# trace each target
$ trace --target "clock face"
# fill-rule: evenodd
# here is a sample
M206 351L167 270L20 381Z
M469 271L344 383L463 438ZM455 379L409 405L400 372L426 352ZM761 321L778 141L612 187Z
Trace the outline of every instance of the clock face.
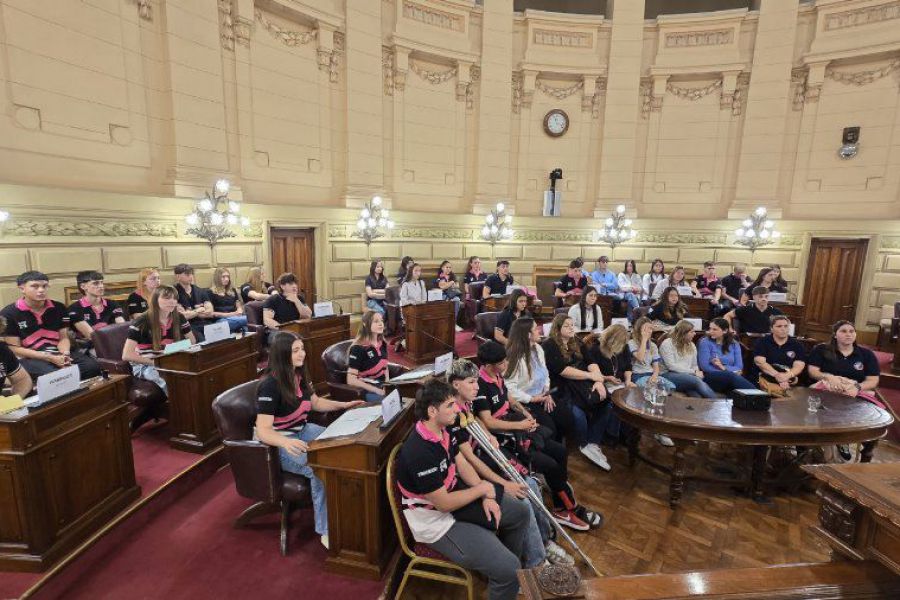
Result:
M566 131L569 124L568 117L564 111L558 109L549 111L545 117L544 122L545 131L550 135L556 137L563 135Z

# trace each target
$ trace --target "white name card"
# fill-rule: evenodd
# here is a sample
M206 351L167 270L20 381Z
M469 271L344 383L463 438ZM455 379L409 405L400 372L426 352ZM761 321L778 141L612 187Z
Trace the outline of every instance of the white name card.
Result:
M689 286L679 286L676 288L680 296L691 296L693 295L693 291L691 287Z
M434 370L433 374L436 376L440 375L448 371L452 363L453 359L453 355L452 351L447 353L436 357L434 364Z
M789 326L789 334L790 336L794 336L795 334L795 325L794 323L790 323Z
M769 292L768 298L770 302L787 302L787 293L781 292Z
M171 343L165 346L163 353L167 355L173 353L190 349L191 343L189 339L184 339L179 341Z
M631 325L627 318L612 318L610 324L611 325L620 325L626 328L626 329L630 329Z
M313 312L315 317L334 316L334 307L332 301L314 302L313 308Z
M542 331L543 337L548 337L552 326L552 323L543 323L542 326Z
M382 417L382 423L387 424L399 413L402 408L402 403L399 391L395 389L383 399L381 403Z
M42 403L70 393L78 390L80 381L79 369L77 365L72 365L44 375L37 378L37 394Z
M694 332L695 331L702 331L702 319L696 318L686 318L688 319L684 319L693 325Z
M428 291L427 300L430 301L438 301L443 300L443 289L435 288Z
M221 321L204 326L204 337L206 343L212 343L226 339L230 337L230 329L227 321Z
M521 285L515 284L509 284L506 288L506 292L507 294L511 294L514 290L520 289L524 291L525 291L525 287Z

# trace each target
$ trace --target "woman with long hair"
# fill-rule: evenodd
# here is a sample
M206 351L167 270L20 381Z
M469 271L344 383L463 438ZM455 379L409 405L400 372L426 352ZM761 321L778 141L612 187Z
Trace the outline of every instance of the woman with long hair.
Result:
M439 267L434 282L434 287L442 290L444 299L454 302L454 318L458 317L461 304L461 298L462 294L455 274L453 273L452 264L449 260L443 260Z
M681 320L673 328L666 339L660 344L659 351L665 368L664 377L676 385L676 390L693 397L716 398L716 394L703 379L703 371L698 368L697 349L693 342L695 335L693 326L689 321Z
M661 375L661 359L658 346L652 339L654 328L652 321L647 317L641 317L634 322L631 338L628 342L628 350L631 354L632 364L632 380L638 387L645 388L649 386L660 386L669 392L675 389L675 384ZM654 438L662 445L668 447L674 446L674 442L664 434L654 434Z
M240 287L241 300L245 304L251 301L264 301L268 299L272 288L272 284L264 280L262 267L258 266L254 266L249 269L248 274L248 281Z
M396 278L397 278L397 284L400 285L406 280L410 266L414 261L412 257L408 256L404 256L401 261Z
M556 397L558 403L570 406L574 421L575 442L584 456L605 471L609 471L611 467L600 446L611 417L611 405L604 384L603 373L588 370L583 351L571 318L564 314L559 314L554 317L548 338L542 343L552 386L557 389Z
M421 267L418 263L412 262L409 266L406 274L402 282L400 292L400 306L402 307L411 304L417 304L427 302L427 292L425 283L421 278Z
M704 374L704 380L714 391L721 393L727 393L735 389L753 389L757 387L743 376L743 363L741 347L736 340L736 336L726 319L720 317L712 320L709 325L706 336L701 339L698 344L698 365Z
M224 267L217 267L214 272L211 286L209 290L209 298L213 308L212 316L218 320L228 322L230 332L246 330L247 324L247 318L238 292L233 286L230 271Z
M482 270L482 260L477 256L470 256L467 262L466 270L464 276L464 290L467 297L472 297L469 288L469 284L477 282L482 282L486 280L488 276L486 272Z
M775 278L770 290L771 292L784 293L788 291L788 285L782 274L782 270L779 264L775 264L771 266Z
M142 353L155 353L163 351L166 345L184 339L190 340L192 344L196 342L188 322L178 311L178 295L174 287L164 285L157 287L150 298L147 310L131 323L126 341L122 353L122 360L130 362L133 376L155 383L167 396L167 384L158 371L152 358Z
M630 316L634 308L639 307L644 296L643 283L641 276L637 272L636 262L632 259L624 261L623 272L619 273L617 277L619 288L625 296L629 305L628 315Z
M346 379L348 385L359 388L365 391L365 401L372 403L380 402L383 398L384 394L383 386L388 376L388 344L384 337L384 319L380 312L370 311L363 314L357 335L353 343L348 350L348 367Z
M770 291L776 291L773 287L776 283L778 275L772 267L763 267L760 271L756 279L747 287L742 290L741 302L745 304L753 297L752 291L760 286L766 288Z
M628 331L623 325L612 325L600 333L591 334L584 340L585 356L588 371L599 372L603 375L604 385L609 395L622 388L636 387L632 380L632 367L631 354L628 349ZM620 440L622 425L614 411L610 416L604 435L604 443L614 445Z
M365 405L364 401L341 402L320 398L314 391L305 363L306 354L303 342L298 336L290 332L279 332L272 338L269 349L268 375L261 380L257 389L257 413L255 425L255 438L266 445L278 447L281 469L309 478L314 514L314 527L324 546L328 549L328 532L327 505L324 485L307 463L308 443L316 439L325 429L321 426L307 422L310 411L324 412L347 409Z
M137 277L136 286L135 291L130 294L126 301L125 311L129 319L133 320L148 310L149 300L154 292L160 285L160 275L158 269L154 267L142 268Z
M651 308L647 315L656 325L661 327L666 326L671 327L675 325L684 318L690 318L686 304L682 301L678 291L675 287L669 287L664 290L659 299Z
M644 298L656 297L653 294L658 283L667 279L664 262L659 258L655 258L651 264L650 271L642 277L643 294Z
M386 315L385 298L385 291L389 282L384 274L384 264L382 260L378 259L373 259L370 265L369 274L366 278L365 283L365 291L367 300L366 305L369 309L382 315Z
M597 304L599 295L596 289L592 287L588 287L580 297L578 303L570 307L568 311L568 316L572 319L577 331L591 331L603 329L603 321L601 308Z
M678 290L680 288L691 289L691 295L695 295L699 296L699 291L696 295L691 287L690 283L686 278L684 266L677 265L672 271L669 276L657 284L651 297L651 299L655 300L661 297L669 287Z
M505 345L511 327L515 320L524 316L531 316L527 309L528 297L524 290L517 288L512 291L506 307L502 310L498 316L494 331L494 339L498 342Z

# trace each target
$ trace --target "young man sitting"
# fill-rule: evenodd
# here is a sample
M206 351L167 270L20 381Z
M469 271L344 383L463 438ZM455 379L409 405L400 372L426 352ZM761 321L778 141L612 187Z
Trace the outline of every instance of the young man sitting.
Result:
M123 308L115 301L104 298L105 291L103 274L97 271L88 270L79 272L76 276L76 282L82 295L81 299L71 304L68 308L68 318L70 325L83 339L88 340L92 338L93 332L109 325L125 322Z
M734 326L734 319L737 318L740 324L738 333L747 334L757 334L764 335L769 333L771 316L782 315L781 311L769 305L768 297L769 289L763 286L757 286L752 291L752 301L745 306L740 306L727 313L724 317Z
M284 273L276 281L277 292L270 295L263 305L263 321L265 326L270 329L269 336L277 332L280 325L289 322L312 317L312 310L304 303L304 299L299 294L298 280L293 273Z
M570 262L567 270L567 274L558 281L553 295L566 305L570 305L575 304L588 285L588 278L582 272L583 261L576 259ZM567 297L570 300L566 301Z
M496 273L487 277L483 289L482 296L485 300L492 295L506 295L508 285L514 285L514 278L509 272L509 262L505 260L498 260Z
M753 368L748 370L747 378L756 384L758 376L761 387L779 395L791 387L798 384L799 378L806 367L806 353L803 345L795 338L790 336L790 321L785 315L774 315L770 321L771 334L758 339L753 350Z
M468 462L447 430L456 421L457 415L455 395L452 387L444 381L434 379L425 384L417 395L414 408L417 423L398 453L396 467L398 488L404 499L404 515L415 540L428 546L456 564L487 576L490 600L515 599L519 589L517 575L530 513L525 505L505 494L503 486L481 479L473 466Z
M18 301L3 308L0 314L7 322L3 338L28 373L35 378L74 364L79 368L81 379L86 379L100 375L100 368L97 362L82 351L72 349L67 333L67 314L64 305L48 298L49 278L43 273L36 271L28 271L17 277L17 284L23 295Z
M723 295L724 291L721 280L716 276L716 264L711 261L705 261L703 267L703 272L699 274L691 284L692 289L696 292L703 298L708 299L713 306L713 312L714 316L718 316L734 307L732 304L723 302Z
M189 323L196 340L200 342L205 340L204 327L214 322L213 315L213 307L206 290L195 285L194 269L190 265L182 263L173 267L176 281L175 288L178 294L179 312Z

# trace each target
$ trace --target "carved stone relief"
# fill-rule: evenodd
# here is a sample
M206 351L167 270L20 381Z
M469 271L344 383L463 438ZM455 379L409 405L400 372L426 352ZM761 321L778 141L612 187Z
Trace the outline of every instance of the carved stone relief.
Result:
M431 26L458 32L465 32L465 21L462 16L439 10L407 0L403 2L403 17L409 19Z
M900 19L900 1L894 1L883 4L859 8L830 14L825 17L824 31L829 31L872 24L889 20Z
M540 45L573 48L584 48L589 49L593 47L593 37L590 33L540 29L534 29L533 34L533 43Z
M293 47L307 44L317 38L317 30L297 31L292 31L283 28L266 17L261 10L257 9L255 12L256 21L275 39L281 42L286 46Z
M730 29L707 31L681 32L669 33L665 35L665 46L668 48L678 48L723 45L731 44L734 40L734 29Z

